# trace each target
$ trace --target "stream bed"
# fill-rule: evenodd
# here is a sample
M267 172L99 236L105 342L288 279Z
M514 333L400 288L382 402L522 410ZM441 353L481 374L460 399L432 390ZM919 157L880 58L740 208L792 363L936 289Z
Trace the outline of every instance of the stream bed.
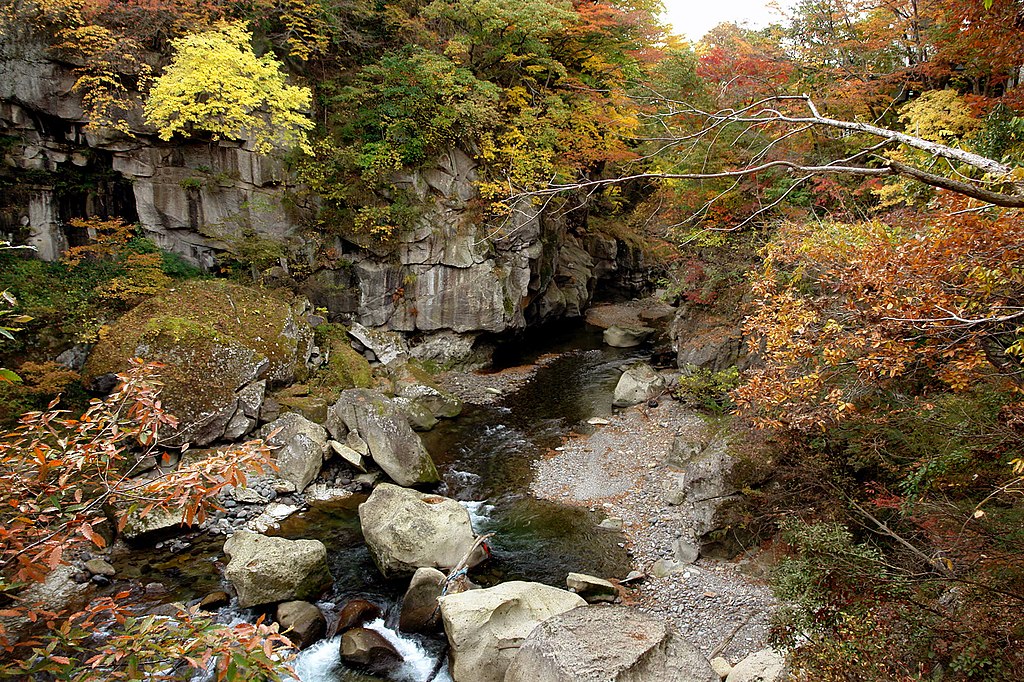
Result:
M612 414L612 393L624 363L638 356L637 352L610 348L601 343L600 330L582 324L549 332L539 344L522 340L498 349L497 368L534 363L543 352L548 354L524 385L488 405L467 404L460 417L442 422L421 436L443 478L436 491L460 501L468 508L476 534L492 532L492 558L472 572L471 579L484 587L511 580L536 581L563 588L569 571L623 578L632 568L622 532L598 528L605 515L597 510L538 500L529 494L534 460L552 454L570 434L590 432L587 418ZM335 580L332 592L320 604L325 613L335 611L351 598L364 598L381 605L385 616L371 625L392 642L407 661L390 679L417 682L450 680L444 667L433 677L446 651L443 636L411 636L395 632L401 598L408 580L388 581L380 575L361 536L357 508L368 496L359 494L338 501L315 503L285 519L273 535L321 540L327 548L329 565ZM220 587L221 537L197 542L186 553L164 559L150 556L141 577L174 585L176 599L194 599ZM320 642L301 653L294 666L300 682L347 682L383 679L345 668L339 659L339 636ZM225 612L222 617L255 617L253 613Z

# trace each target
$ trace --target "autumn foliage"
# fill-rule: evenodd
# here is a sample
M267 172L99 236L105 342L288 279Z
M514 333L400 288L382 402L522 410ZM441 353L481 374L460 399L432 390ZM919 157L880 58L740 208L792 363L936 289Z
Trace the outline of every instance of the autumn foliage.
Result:
M131 517L160 512L179 514L185 524L201 523L224 485L243 484L247 473L263 471L268 465L266 449L259 443L239 446L156 475L141 475L142 463L149 457L161 458L160 433L176 421L162 410L153 367L138 362L121 379L121 386L105 400L97 400L79 417L54 408L25 414L18 427L0 438L0 640L10 661L0 666L0 674L26 677L44 673L69 680L174 678L183 666L202 671L213 665L220 679L254 679L245 675L276 677L281 656L273 649L285 641L261 624L224 628L192 610L172 619L135 613L130 591L90 601L84 608L69 607L63 611L35 599L33 585L44 581L54 570L79 556L84 550L105 548Z

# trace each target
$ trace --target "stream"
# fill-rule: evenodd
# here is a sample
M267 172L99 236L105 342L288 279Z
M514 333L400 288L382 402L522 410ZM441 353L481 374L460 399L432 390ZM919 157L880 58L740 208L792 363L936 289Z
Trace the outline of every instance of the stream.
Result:
M522 338L499 348L495 358L496 369L534 363L542 354L550 354L525 384L489 405L466 404L462 414L421 435L443 478L436 491L465 504L477 534L492 532L492 558L472 572L473 581L485 587L511 580L536 581L563 588L569 571L623 578L632 569L622 533L597 527L604 515L583 507L569 507L535 499L528 494L533 462L561 445L569 434L590 432L587 419L612 413L612 393L623 363L639 355L635 350L614 349L602 344L600 330L580 324L543 331L540 337ZM290 538L313 538L324 542L335 583L332 592L319 604L326 614L335 611L352 598L361 597L381 605L385 616L370 625L391 641L407 661L390 679L412 682L429 680L445 651L443 636L400 635L395 629L407 579L388 581L379 574L361 537L357 508L368 495L358 494L339 501L316 503L284 520L274 534ZM187 601L222 587L218 566L222 537L195 543L185 554L165 559L151 557L141 578L175 584L174 597ZM385 679L348 669L339 660L339 635L302 651L294 665L300 682L344 682ZM220 617L250 618L255 614L226 611ZM434 680L450 680L444 667Z

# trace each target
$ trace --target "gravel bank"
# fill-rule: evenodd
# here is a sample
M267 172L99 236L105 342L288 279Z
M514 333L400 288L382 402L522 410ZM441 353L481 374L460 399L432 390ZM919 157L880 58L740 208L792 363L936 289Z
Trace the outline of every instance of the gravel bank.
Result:
M512 367L496 372L469 372L452 370L438 376L437 380L441 388L456 396L465 402L480 405L491 404L501 400L503 396L514 392L532 378L538 369L558 358L557 354L544 355L534 364Z
M707 656L727 642L723 653L732 663L764 647L769 615L775 604L767 586L745 576L736 564L702 559L663 579L651 575L652 565L661 558L673 559L673 541L690 522L685 507L673 507L662 501L663 484L670 471L665 460L676 434L698 441L706 436L707 427L699 414L671 400L662 400L658 407L638 406L613 415L590 436L574 437L536 463L532 492L536 497L603 510L608 518L620 517L636 569L648 575L627 592L627 600L645 610L668 618Z

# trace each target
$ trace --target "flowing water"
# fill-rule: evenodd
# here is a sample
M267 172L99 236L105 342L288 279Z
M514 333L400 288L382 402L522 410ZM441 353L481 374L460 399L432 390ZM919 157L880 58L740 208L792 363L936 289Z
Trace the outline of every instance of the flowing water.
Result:
M524 338L497 350L496 366L533 363L542 352L554 353L525 385L491 405L468 405L460 417L444 421L422 437L444 479L437 492L460 500L469 511L476 533L492 532L492 559L472 572L472 580L486 586L509 580L537 581L564 588L566 574L573 571L603 576L623 576L631 569L621 533L597 528L603 517L599 512L537 500L529 495L532 462L556 449L569 434L588 431L587 418L611 414L612 393L622 364L637 354L602 346L599 331L581 326L542 331L543 344ZM324 607L329 610L359 596L380 604L386 613L371 626L388 638L407 660L391 679L418 682L429 680L444 653L444 638L406 635L395 632L399 602L408 581L387 581L379 574L361 537L357 509L366 496L360 494L337 502L318 504L283 521L277 534L287 537L320 539L326 545L335 586ZM301 653L295 668L301 682L350 682L381 679L346 669L339 661L339 637L321 642ZM196 548L186 562L162 567L160 577L180 577L197 583L191 590L197 594L216 588L217 571L208 548ZM450 679L442 668L435 681Z

